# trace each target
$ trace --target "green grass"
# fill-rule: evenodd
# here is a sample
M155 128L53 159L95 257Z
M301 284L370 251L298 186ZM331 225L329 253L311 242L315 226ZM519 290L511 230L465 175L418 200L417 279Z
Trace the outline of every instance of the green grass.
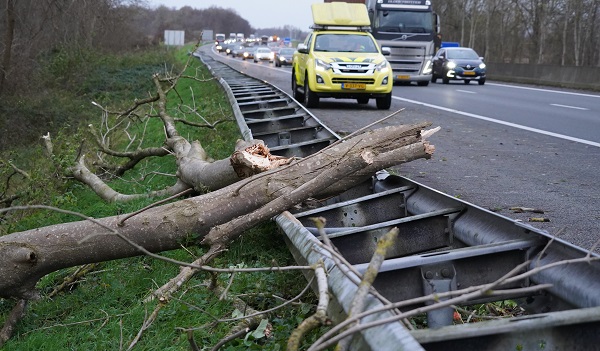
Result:
M153 311L157 302L141 303L150 293L176 275L180 269L175 265L147 257L136 257L100 263L69 289L50 299L45 296L77 268L59 270L46 276L37 284L43 299L31 302L13 337L1 350L115 350L126 349L140 329L146 315ZM31 179L12 175L6 162L2 164L0 178L10 187L4 191L23 194L17 204L45 204L79 212L97 218L135 211L155 201L148 199L122 204L106 204L83 185L63 176L63 171L74 162L80 150L94 151L84 124L91 123L98 125L99 111L89 104L89 99L100 102L106 107L114 110L131 105L132 96L143 98L150 90L147 75L159 67L182 67L188 48L175 52L163 52L162 59L170 64L158 64L161 60L156 52L134 57L101 57L83 73L69 77L64 68L75 59L64 53L45 74L61 76L54 84L69 87L76 81L82 82L80 95L74 98L86 117L82 122L58 129L54 137L55 155L52 159L45 157L39 144L4 152L0 157L4 161L12 160L31 174ZM198 345L205 348L216 344L236 323L215 323L215 319L229 318L234 311L230 301L221 301L202 284L211 276L201 272L178 291L173 298L161 311L157 320L143 335L135 350L190 350L187 337L181 328L195 328L194 337ZM202 80L181 80L169 97L169 111L174 117L200 120L199 115L211 122L225 118L232 119L231 107L217 82L210 79L210 73L196 59L187 73L191 75L198 73ZM248 231L231 245L230 249L215 260L212 265L222 267L237 265L248 267L268 267L274 264L282 266L295 264L275 223L265 223ZM304 288L305 279L299 272L238 274L229 290L230 295L243 294L251 307L259 310L271 308L295 296ZM300 302L266 316L273 327L273 337L232 341L221 350L284 350L288 335L302 319L313 312L315 297L309 292ZM110 186L124 193L136 193L159 189L174 184L174 178L157 175L140 179L152 171L171 173L176 169L173 156L145 160L122 177L107 177ZM198 140L214 159L230 156L239 133L234 122L225 122L212 129L178 125L179 133L190 140ZM6 214L0 222L0 235L80 219L69 215L49 211L31 210ZM144 124L132 116L129 134L144 138L139 147L158 146L164 142L163 126L156 117ZM183 249L162 253L168 257L190 262L202 255L204 249L191 242L182 243ZM0 299L0 319L5 320L14 302ZM116 149L129 144L123 132L111 135ZM217 278L222 287L229 283L229 274L220 274ZM180 110L184 105L192 107L196 115L184 114ZM59 86L56 91L64 96L69 97ZM307 340L314 340L317 334L310 334Z

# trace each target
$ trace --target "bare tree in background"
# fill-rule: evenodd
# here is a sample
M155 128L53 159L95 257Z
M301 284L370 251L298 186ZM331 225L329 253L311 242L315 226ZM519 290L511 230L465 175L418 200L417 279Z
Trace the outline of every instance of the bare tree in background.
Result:
M14 0L5 0L4 6L5 20L5 24L3 40L3 48L2 60L0 64L0 97L4 89L6 78L6 73L10 68L10 64L12 53L12 45L14 38L15 15L14 6Z
M489 0L460 0L455 2L443 1L434 1L433 6L437 13L441 15L442 30L445 41L458 41L462 45L469 46L498 62L530 63L587 66L599 66L600 52L596 49L600 42L600 22L600 0L513 0L509 1Z

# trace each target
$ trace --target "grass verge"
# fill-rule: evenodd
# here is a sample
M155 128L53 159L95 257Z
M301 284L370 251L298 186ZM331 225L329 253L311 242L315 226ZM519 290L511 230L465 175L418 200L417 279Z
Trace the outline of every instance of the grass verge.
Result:
M141 303L149 294L177 274L180 269L176 266L144 256L101 263L58 295L49 300L46 296L77 268L75 267L58 271L44 277L37 285L45 298L31 303L13 338L4 346L3 350L126 350L139 332L145 318L156 307L156 302ZM55 157L46 158L40 145L6 153L3 160L19 157L18 167L30 173L30 178L10 176L10 168L6 167L2 176L10 179L11 191L21 194L18 204L45 204L76 211L96 218L134 211L154 201L150 199L124 204L106 204L81 183L62 177L62 171L72 163L81 150L93 151L87 131L80 124L67 128L59 128L54 139ZM218 319L230 318L235 311L231 303L221 300L206 288L205 283L212 276L202 272L180 290L160 312L154 324L146 330L134 349L143 350L190 350L185 329L193 329L194 341L204 349L216 344L237 322L216 323ZM139 74L140 80L130 79L134 72L151 72L145 69L148 65L132 58L122 58L121 66L107 65L101 60L83 77L75 77L84 81L82 100L94 100L111 111L131 105L129 91L141 99L149 89L144 74ZM248 231L231 246L230 250L213 261L214 266L260 267L294 265L293 260L274 223L265 223ZM203 118L212 121L232 116L231 109L217 82L210 79L210 73L195 59L187 72L205 78L200 81L181 81L177 87L178 94L170 96L169 109L174 117L184 117L183 111L194 110L185 118ZM304 287L305 280L299 272L237 274L229 289L230 296L239 296L254 309L261 310L271 308L297 295ZM270 336L258 333L228 343L221 350L284 350L287 337L300 320L313 312L314 296L310 293L299 301L266 316L270 325ZM162 188L174 182L174 178L163 176L176 168L171 156L145 161L123 177L108 177L112 188L127 193L136 193ZM209 130L182 126L179 133L191 140L199 140L212 157L221 158L229 155L239 134L233 121ZM28 211L4 216L0 230L5 234L78 219L61 214L44 211ZM128 132L119 134L121 146L131 144L131 136L135 135L135 147L159 146L164 138L160 121L150 118L145 124L133 123ZM204 252L191 241L181 243L183 249L162 253L168 257L191 262ZM184 48L162 64L149 66L170 70L181 66L189 48ZM86 104L86 121L100 126L100 111ZM0 318L5 319L14 302L0 299ZM214 276L221 285L226 286L231 278L227 273ZM65 67L53 67L49 74L59 74ZM123 94L111 94L113 85ZM133 122L141 116L129 116ZM64 78L64 84L72 82Z

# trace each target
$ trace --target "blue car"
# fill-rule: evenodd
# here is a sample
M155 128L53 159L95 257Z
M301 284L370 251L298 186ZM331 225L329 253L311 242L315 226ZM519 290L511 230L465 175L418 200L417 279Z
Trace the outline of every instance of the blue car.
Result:
M447 47L439 49L432 61L432 75L431 82L436 83L441 77L443 84L448 84L450 80L462 80L465 84L469 84L471 80L477 81L479 85L484 85L486 80L486 66L482 58L473 49L464 47Z

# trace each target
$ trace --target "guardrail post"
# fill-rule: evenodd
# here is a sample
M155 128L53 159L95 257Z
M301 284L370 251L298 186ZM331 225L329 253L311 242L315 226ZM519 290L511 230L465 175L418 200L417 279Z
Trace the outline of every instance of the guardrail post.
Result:
M453 265L443 264L439 265L431 265L422 267L421 270L423 288L424 296L434 294L452 291L457 289L456 278L456 271ZM427 312L428 327L434 329L445 326L452 325L453 319L453 308L450 307L446 307ZM430 302L426 304L432 304L435 302ZM439 299L442 301L445 299Z

